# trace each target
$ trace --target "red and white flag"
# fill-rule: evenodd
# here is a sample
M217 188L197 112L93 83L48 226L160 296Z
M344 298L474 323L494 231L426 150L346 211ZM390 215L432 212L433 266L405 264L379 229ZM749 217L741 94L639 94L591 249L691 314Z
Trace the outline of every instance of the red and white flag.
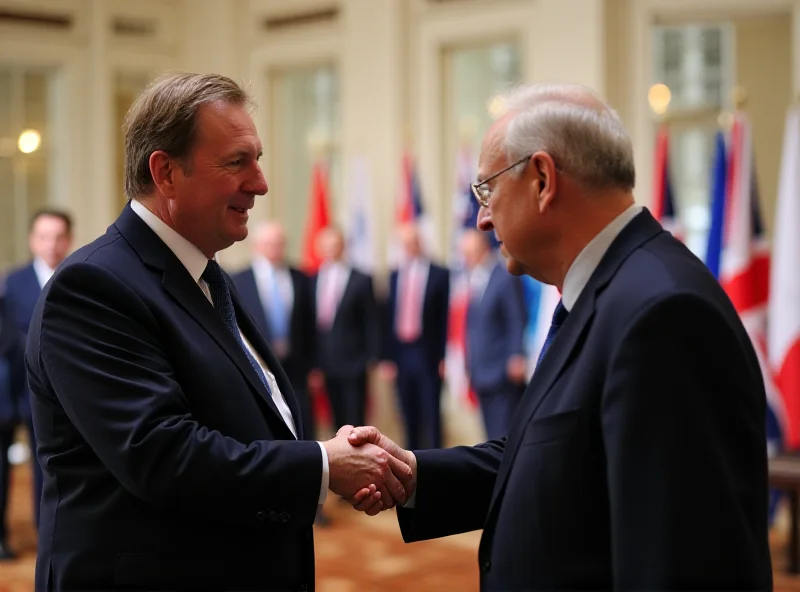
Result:
M769 360L783 404L783 432L784 448L797 449L800 445L800 108L792 108L787 115L773 235L773 268L770 280L768 343Z

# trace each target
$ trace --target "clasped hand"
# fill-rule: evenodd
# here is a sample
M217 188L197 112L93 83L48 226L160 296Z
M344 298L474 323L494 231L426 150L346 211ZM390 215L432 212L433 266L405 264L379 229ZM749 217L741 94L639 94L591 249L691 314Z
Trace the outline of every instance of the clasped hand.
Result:
M416 485L416 459L412 453L403 449L372 426L354 428L350 425L344 425L337 433L336 437L324 443L328 457L330 480L330 490L346 499L358 510L373 516L383 510L392 508L397 504L404 505L413 493Z

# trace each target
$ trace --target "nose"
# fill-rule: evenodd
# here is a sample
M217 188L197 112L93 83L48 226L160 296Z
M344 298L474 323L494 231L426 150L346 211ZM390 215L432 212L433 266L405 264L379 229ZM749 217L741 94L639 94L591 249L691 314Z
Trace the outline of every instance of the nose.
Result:
M252 193L256 195L265 195L268 191L268 185L262 170L259 164L255 162L255 169L252 176L248 180L245 187L243 189L248 193Z
M477 218L477 228L482 231L488 231L493 230L494 227L491 220L491 215L488 208L481 206L478 213Z

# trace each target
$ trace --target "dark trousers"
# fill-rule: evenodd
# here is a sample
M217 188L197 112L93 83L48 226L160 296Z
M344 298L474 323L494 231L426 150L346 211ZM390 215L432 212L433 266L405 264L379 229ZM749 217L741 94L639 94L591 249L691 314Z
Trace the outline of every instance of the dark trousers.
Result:
M354 376L340 377L325 375L325 385L333 412L334 430L338 430L341 426L350 424L356 426L365 425L367 376L365 372Z
M0 543L6 543L7 527L7 509L10 493L10 464L8 458L8 451L13 442L14 434L14 427L2 426L0 428Z
M397 389L405 424L406 449L442 448L442 431L440 407L440 398L442 383L438 371L438 360L431 360L424 348L418 345L399 345L397 364Z
M34 518L37 529L39 524L40 508L43 486L43 472L38 459L36 439L32 421L29 419L27 425L29 437L29 446L30 444L33 477L32 492L33 498Z
M507 435L514 413L524 390L524 385L516 385L506 381L495 388L489 389L476 389L476 393L479 400L488 440L497 439Z

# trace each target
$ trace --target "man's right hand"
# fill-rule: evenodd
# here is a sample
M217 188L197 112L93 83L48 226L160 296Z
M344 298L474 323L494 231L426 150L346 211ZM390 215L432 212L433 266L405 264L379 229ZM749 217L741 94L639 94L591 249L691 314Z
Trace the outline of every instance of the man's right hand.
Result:
M404 462L378 446L368 443L355 447L347 440L354 428L348 425L341 428L335 438L323 443L328 457L330 480L329 488L334 492L346 498L355 506L364 507L363 496L358 495L371 485L375 486L379 495L380 504L372 503L367 505L376 513L381 509L393 508L396 502L404 504L410 495L403 486L412 480L412 469Z
M376 428L372 426L360 426L352 429L348 437L348 442L354 446L360 447L364 446L373 445L377 446L385 451L394 458L399 459L404 465L409 467L410 473L406 475L396 475L404 487L407 499L401 502L401 506L405 504L408 498L412 496L416 488L417 476L417 463L415 455L410 451L403 449L392 440L385 436Z

